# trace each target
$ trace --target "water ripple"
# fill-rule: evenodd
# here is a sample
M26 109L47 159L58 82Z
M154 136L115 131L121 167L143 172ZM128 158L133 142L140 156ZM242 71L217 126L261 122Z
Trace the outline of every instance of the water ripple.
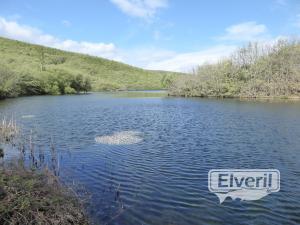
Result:
M40 134L40 143L45 144L49 143L49 136L53 136L57 149L62 157L60 163L62 172L61 177L64 181L81 183L92 195L89 212L96 224L104 223L117 225L142 224L181 224L185 225L212 224L300 224L300 171L300 104L246 102L230 100L164 98L131 98L102 94L95 94L86 96L40 97L25 98L21 101L17 100L8 100L1 105L0 113L9 115L13 111L27 130L34 129ZM207 185L207 175L209 170L223 168L275 168L281 171L281 190L257 201L247 202L227 200L220 206L217 196L209 192ZM35 119L22 119L22 115L36 115ZM120 207L123 207L122 213L118 214ZM115 198L118 190L120 198Z

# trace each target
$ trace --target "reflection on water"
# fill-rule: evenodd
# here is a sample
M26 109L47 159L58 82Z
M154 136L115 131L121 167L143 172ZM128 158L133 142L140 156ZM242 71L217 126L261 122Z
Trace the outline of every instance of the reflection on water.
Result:
M196 98L188 99L157 96L146 97L137 92L131 98L132 92L83 95L77 96L53 96L18 98L0 102L0 114L12 115L19 120L25 130L32 130L35 134L36 146L42 145L49 146L52 139L55 144L60 164L61 178L66 183L78 183L84 186L91 195L89 212L96 223L121 224L281 224L300 224L300 198L300 119L300 102L262 102L233 100L201 99ZM273 168L281 171L281 190L256 201L244 202L227 200L220 206L217 196L209 192L207 185L207 176L209 169L236 168L240 169L251 168ZM120 131L139 131L143 140L129 145L100 144L95 141L95 137L107 137L103 140L108 140ZM30 119L22 119L22 115L36 115Z
M36 117L33 115L24 115L20 118L26 119L30 119Z
M112 92L112 94L116 97L136 98L143 98L160 97L166 97L168 96L167 91L158 91L154 90L152 91L128 91Z

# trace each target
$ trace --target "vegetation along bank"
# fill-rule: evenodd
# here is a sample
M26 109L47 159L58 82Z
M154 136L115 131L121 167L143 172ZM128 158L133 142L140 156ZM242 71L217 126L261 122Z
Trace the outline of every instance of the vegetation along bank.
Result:
M171 84L169 91L169 95L191 97L235 97L258 98L262 97L281 98L300 98L300 43L296 41L279 40L276 44L268 44L250 43L245 47L239 49L230 57L213 64L208 64L198 67L192 75L180 76Z

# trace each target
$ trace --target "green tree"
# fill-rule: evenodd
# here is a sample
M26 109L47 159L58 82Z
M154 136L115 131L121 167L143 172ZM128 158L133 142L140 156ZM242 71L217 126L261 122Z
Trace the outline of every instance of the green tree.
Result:
M19 95L39 95L46 94L43 81L42 81L39 79L27 74L22 74L18 80L18 82L17 84L19 88Z
M9 70L9 69L2 65L0 65L0 99L2 99L8 97L14 97L18 95L18 91L16 81L16 74Z
M83 91L86 93L92 89L92 86L90 77L86 76L84 79L83 83L82 90Z
M83 88L81 87L83 87L84 79L82 74L77 74L79 75L74 76L71 81L70 87L74 89L77 93L81 93L79 92L82 91Z
M42 71L40 72L45 71L45 56L44 49L43 47L39 47L38 49L39 55L40 67L40 71Z

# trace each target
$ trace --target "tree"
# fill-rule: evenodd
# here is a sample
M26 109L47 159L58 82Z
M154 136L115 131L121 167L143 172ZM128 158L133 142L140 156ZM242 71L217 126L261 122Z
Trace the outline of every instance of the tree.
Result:
M19 95L37 95L46 94L43 81L37 78L27 74L22 74L18 80L18 82L17 84L20 90L19 93Z
M164 74L162 79L161 82L163 88L168 88L171 84L173 80L173 78L171 74Z
M84 91L86 93L92 89L91 80L87 75L84 79L83 86L82 87L82 91Z
M81 74L77 74L79 75L74 76L71 81L70 87L74 89L77 93L80 93L81 89L82 91L83 81L83 75Z
M5 67L6 66L0 65L0 99L4 98L9 97L17 96L16 79L16 74L9 70Z
M44 49L43 47L39 47L38 49L39 55L40 65L40 69L41 73L43 71L45 71L45 58Z

